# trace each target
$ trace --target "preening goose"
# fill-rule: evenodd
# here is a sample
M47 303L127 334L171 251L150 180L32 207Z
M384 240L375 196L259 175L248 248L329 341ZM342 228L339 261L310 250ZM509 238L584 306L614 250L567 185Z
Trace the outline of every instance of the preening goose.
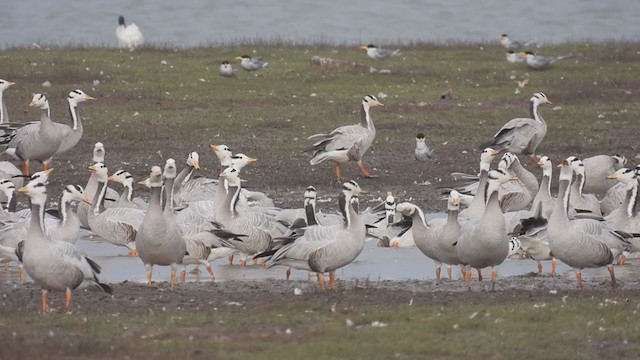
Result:
M310 160L311 166L327 160L334 161L336 176L340 181L342 179L340 165L349 161L356 161L362 174L368 178L373 177L364 166L362 159L375 138L376 130L372 119L370 115L370 108L377 106L384 106L374 95L366 95L361 102L361 122L358 124L339 127L328 134L314 134L307 139L314 142L311 148L306 149L305 152L313 152L313 158Z
M336 270L349 264L362 252L365 243L366 229L364 222L353 208L350 201L352 196L364 193L355 181L350 181L343 184L342 192L339 198L339 206L344 215L344 224L325 226L320 225L310 226L304 229L304 234L277 250L267 262L266 267L281 265L303 270L317 272L320 285L324 289L324 273L329 272L330 276L329 288L334 289L336 280L335 274Z
M53 240L47 237L43 228L44 224L44 211L47 195L45 183L38 181L31 181L24 187L17 191L28 195L31 200L32 215L30 224L24 244L22 259L27 274L42 287L42 312L49 312L48 295L49 290L55 290L66 291L66 299L65 308L70 309L73 289L96 286L108 293L113 292L109 286L100 282L97 276L100 272L100 266L90 259L81 254L79 250L71 243Z
M506 149L511 153L527 155L535 162L539 162L535 154L537 148L545 137L547 130L547 125L544 119L538 114L538 105L551 104L544 93L539 92L532 95L530 102L530 118L514 118L501 127L501 129L495 134L493 139L488 146L495 146L501 149Z
M599 196L604 195L610 188L614 186L616 182L611 180L608 180L607 177L626 165L627 161L626 156L617 154L612 156L606 155L598 155L582 159L584 166L585 180L582 192Z
M30 161L37 161L42 163L46 171L49 167L47 161L52 157L59 148L62 141L62 135L59 128L51 119L49 113L49 103L45 96L41 94L35 94L30 105L31 107L38 106L41 110L41 115L40 122L29 124L17 130L14 136L11 140L6 151L9 154L20 160L23 175L29 176L30 166Z
M492 289L494 289L497 276L497 268L507 257L509 250L509 238L506 233L505 222L498 200L498 190L500 185L508 181L517 179L501 169L489 170L487 186L485 190L487 201L483 215L479 219L466 222L461 228L457 246L457 253L463 265L477 269L492 267ZM471 280L471 271L465 271L465 277L468 284Z
M612 286L616 285L614 269L612 264L617 255L622 253L625 241L622 234L606 229L602 222L586 219L578 219L570 220L567 211L569 204L570 188L574 170L571 168L571 158L563 160L560 166L559 188L553 211L549 219L547 230L551 251L554 256L574 269L579 289L583 288L581 270L585 268L607 267L611 276Z
M175 288L175 283L177 267L182 261L183 257L187 254L185 241L181 235L178 227L166 222L163 212L161 201L161 194L163 182L162 175L163 173L160 167L154 166L151 170L150 177L151 195L148 209L135 237L136 248L139 256L145 266L149 286L151 286L152 280L152 269L154 265L171 266L171 288Z
M373 60L383 60L400 54L400 49L391 50L380 48L373 44L364 45L360 46L360 50L365 50L368 57Z
M118 43L118 48L127 48L132 49L142 45L144 42L144 38L138 26L134 23L127 25L123 16L118 16L118 25L116 29L116 36Z
M136 208L112 207L105 210L104 205L108 179L108 171L106 166L101 163L97 163L89 167L90 171L96 174L99 190L95 193L92 204L87 216L89 227L93 233L101 238L105 241L114 245L127 247L130 251L128 255L133 256L137 255L135 239L137 230L141 225L145 216L145 211Z
M585 167L583 162L575 156L570 156L567 160L574 172L576 178L571 187L569 203L577 211L587 211L597 217L602 216L598 199L592 194L584 194L585 178ZM606 178L607 175L603 176Z
M518 178L518 181L510 181L502 184L499 191L499 199L503 212L510 212L528 209L530 204L537 192L539 186L535 175L523 168L517 156L508 152L503 155L498 167L506 171L510 174Z

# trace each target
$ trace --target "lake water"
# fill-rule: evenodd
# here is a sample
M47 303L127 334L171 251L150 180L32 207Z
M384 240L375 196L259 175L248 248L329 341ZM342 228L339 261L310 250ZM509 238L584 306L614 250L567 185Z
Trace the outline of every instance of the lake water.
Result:
M353 44L374 42L385 43L394 42L463 40L468 41L496 41L497 34L508 33L513 39L533 40L545 44L588 39L596 41L640 39L640 0L547 0L525 1L499 0L492 1L460 0L443 1L419 0L379 1L374 0L324 1L296 0L236 0L223 2L207 0L174 1L170 0L143 1L139 0L81 1L59 0L4 0L0 25L0 47L29 45L34 42L41 44L82 44L115 46L115 30L118 15L123 14L128 22L135 22L141 29L148 42L159 44L170 44L184 47L215 43L226 43L241 39L281 39L298 42L313 41Z

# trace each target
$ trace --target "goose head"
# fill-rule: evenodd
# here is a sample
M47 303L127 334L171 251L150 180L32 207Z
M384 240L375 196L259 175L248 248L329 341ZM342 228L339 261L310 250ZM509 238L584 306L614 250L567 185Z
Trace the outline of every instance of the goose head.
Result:
M156 187L161 187L163 182L162 178L163 172L162 174L162 169L158 166L153 166L151 169L149 178L146 179L139 182L138 183L138 184L147 188Z
M532 102L535 104L541 105L546 104L552 104L552 102L548 100L546 95L545 94L541 92L536 92L538 93L534 93L530 100ZM532 53L531 54L526 56L534 56Z
M627 164L627 160L625 156L620 154L617 154L612 156L613 160L614 158L614 165L613 165L615 169L619 169L623 167Z
M617 180L626 184L626 185L630 185L637 181L637 174L635 170L636 169L623 168L617 169L614 173L607 176L607 179Z
M543 171L543 175L546 175L551 176L553 167L552 162L549 158L548 156L543 156L538 160L537 164Z
M482 152L480 156L480 164L481 169L488 169L494 158L495 159L499 153L499 151L497 151L491 148L485 148Z
M99 182L104 182L108 181L108 170L106 166L102 163L97 163L90 166L89 165L88 170L93 173L94 173L97 178Z
M506 170L510 168L513 163L517 160L517 158L514 154L507 152L502 157L498 165L498 168Z
M1 79L0 80L0 93L1 93L5 90L11 86L15 84L16 83L8 81Z
M233 155L231 158L231 166L235 168L240 171L243 168L247 165L257 162L257 159L253 158L250 157L244 154L240 153L240 154Z
M94 100L96 99L88 95L84 92L82 90L76 89L77 90L72 90L69 94L67 99L70 104L75 104L86 101L90 100Z
M35 182L38 181L48 184L48 180L50 175L53 171L55 169L51 168L50 169L37 172L32 175L31 174L30 180Z
M491 188L497 189L501 185L509 181L518 180L518 178L509 174L506 170L498 168L493 170L489 171L488 176L488 181Z
M124 170L119 170L112 175L108 177L108 181L111 181L116 182L125 186L132 186L133 184L133 179L132 175L128 172Z
M215 154L218 158L222 166L226 167L231 165L231 158L233 154L227 145L210 145L210 148Z
M460 198L460 194L457 190L452 190L449 195L448 206L448 210L452 211L454 210L458 210L461 203Z
M226 168L221 172L219 176L220 176L221 180L226 180L229 184L231 186L239 186L240 184L239 170L235 168L232 166Z
M199 154L196 152L191 152L188 157L187 160L187 165L196 169L200 169Z
M170 158L166 160L166 161L163 174L162 176L166 179L172 179L176 177L177 171L175 160L171 158Z
M84 202L90 205L93 203L86 197L83 187L78 185L67 185L63 191L62 196L62 202L68 203L74 201L79 201Z
M304 206L306 206L310 204L315 206L317 195L316 187L310 186L308 187L307 187L304 193Z
M384 104L379 101L375 96L371 95L367 95L363 98L362 103L362 104L367 110L368 108L377 106L384 107Z
M575 174L584 176L585 174L584 165L583 161L574 156L571 156L566 159L569 164L569 165Z
M559 181L563 181L564 180L568 181L572 181L573 175L573 169L571 165L571 162L575 159L577 159L573 156L570 157L564 160L557 165L560 169Z
M415 205L411 203L407 202L402 202L396 206L396 212L397 212L402 215L405 216L411 217L418 209L419 208Z
M97 142L94 146L93 153L93 157L92 159L94 163L98 163L99 162L104 163L105 155L105 149L103 143L99 142Z
M15 190L15 184L8 179L4 179L0 180L0 192L5 195L7 199L7 203L8 205L11 201L13 197Z
M32 204L38 205L43 208L46 204L47 196L46 181L44 181L40 178L36 178L35 180L31 180L28 184L18 189L17 192L24 194L30 197Z
M43 110L45 110L49 108L49 103L45 95L38 93L39 94L34 94L32 100L29 105L31 107L38 107Z
M343 183L342 190L344 193L348 193L351 197L360 195L361 194L366 194L367 192L361 189L361 188L358 184L358 183L353 180L350 180L350 181Z

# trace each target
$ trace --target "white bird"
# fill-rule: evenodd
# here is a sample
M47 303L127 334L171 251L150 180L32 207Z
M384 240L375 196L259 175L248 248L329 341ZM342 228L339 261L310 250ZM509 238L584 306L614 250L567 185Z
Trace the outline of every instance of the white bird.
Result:
M611 180L608 180L607 177L626 165L627 161L626 157L623 155L618 154L614 155L599 155L588 157L583 159L585 180L583 191L586 193L593 194L599 196L604 195L610 188L614 186L616 182Z
M523 57L518 53L512 50L510 50L506 52L506 58L507 62L515 64L518 63L523 63L525 62L525 58Z
M533 42L523 42L517 41L510 39L508 35L506 34L501 34L498 38L502 46L506 49L510 51L522 51L533 44Z
M98 191L98 183L96 174L92 172L84 188L84 193L89 199L93 199ZM92 153L92 164L105 163L105 156L106 152L103 143L97 142L94 146ZM88 213L91 206L83 202L78 204L77 213L81 223L81 227L85 229L90 229L87 218ZM114 199L118 199L118 193L114 190L110 188L107 188L105 198Z
M219 68L219 75L223 77L235 77L236 75L234 70L229 62L229 61L224 60L221 64Z
M548 68L557 61L567 58L569 56L562 56L554 57L537 55L532 52L528 51L526 52L522 52L518 54L524 57L525 62L528 67L537 70L543 70Z
M415 159L423 162L427 161L435 157L435 152L427 145L425 141L425 137L423 133L418 133L416 136L416 147L414 151Z
M496 146L502 149L506 149L510 152L517 154L529 155L536 164L539 160L535 154L537 148L545 137L547 130L547 125L544 119L538 114L538 106L545 104L552 104L544 93L539 92L534 94L530 99L530 118L514 118L501 127L499 131L494 136L493 140L487 146Z
M3 94L5 90L9 88L11 86L16 84L14 83L6 80L0 79L0 124L10 123L9 122L9 118L5 103L3 98Z
M140 46L144 44L144 39L142 33L136 24L132 23L128 25L125 22L125 18L121 15L118 19L118 25L116 29L116 35L118 43L118 48L126 48L133 49Z
M266 62L260 58L256 59L254 59L247 55L241 55L243 56L238 56L233 59L237 60L241 61L240 65L244 70L249 71L254 71L263 69L267 67L268 66L268 62Z
M366 51L367 55L370 59L375 60L383 60L400 54L400 49L392 50L385 49L379 48L373 44L367 44L369 45L364 45L359 48Z
M370 115L370 108L377 106L384 106L374 95L366 95L361 102L361 121L359 124L342 126L334 130L328 134L316 134L309 137L308 140L314 141L313 146L305 150L305 152L313 152L313 156L310 162L312 166L326 160L334 161L335 165L335 172L338 180L342 180L340 164L350 161L356 161L360 170L365 177L369 178L373 177L364 166L362 159L375 138L376 130L372 119Z
M82 254L72 243L57 241L47 238L43 229L44 211L47 197L46 184L40 181L31 181L17 191L30 196L32 212L31 223L24 244L22 259L27 274L38 284L42 287L42 312L49 312L48 295L49 290L58 290L66 292L66 299L65 308L69 309L72 297L72 290L95 286L108 293L113 292L109 286L100 282L97 276L100 272L100 266L96 263Z

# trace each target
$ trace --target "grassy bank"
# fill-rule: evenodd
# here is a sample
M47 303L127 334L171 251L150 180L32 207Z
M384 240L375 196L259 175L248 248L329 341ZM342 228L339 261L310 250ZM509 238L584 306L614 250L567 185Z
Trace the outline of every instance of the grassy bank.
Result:
M110 315L53 314L3 318L0 330L0 354L3 358L40 356L45 348L49 357L116 358L132 357L163 358L210 358L241 359L249 357L294 359L307 358L329 359L344 358L354 359L425 358L514 359L526 354L531 358L593 359L606 358L633 358L640 352L639 303L619 298L599 300L573 298L569 300L531 301L502 304L463 304L439 305L361 306L354 304L347 306L310 301L303 305L281 303L257 307L246 307L237 303L230 303L224 308L195 313L180 311L152 312L132 316Z

